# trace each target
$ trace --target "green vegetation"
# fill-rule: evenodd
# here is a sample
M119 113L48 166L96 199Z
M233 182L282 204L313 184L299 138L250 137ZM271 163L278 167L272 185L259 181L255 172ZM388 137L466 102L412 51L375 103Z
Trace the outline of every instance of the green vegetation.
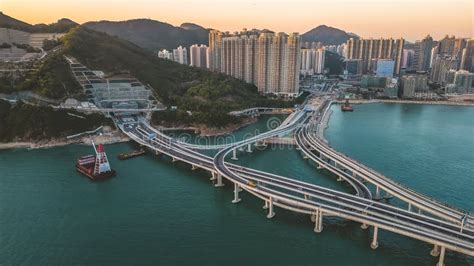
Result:
M36 69L28 72L11 72L3 74L0 78L0 93L13 93L13 92L29 90L41 95L54 99L62 99L68 96L76 96L76 98L80 98L83 94L82 89L73 77L68 65L63 58L61 53L50 54L47 59L36 66L32 63L23 65L22 67Z
M29 53L40 53L41 51L40 49L32 47L31 45L27 44L21 44L13 43L13 45L20 49L24 49L25 50Z
M77 94L82 94L82 89L73 77L68 65L65 61L61 53L57 53L52 55L45 61L41 65L31 78L26 81L23 85L23 90L30 90L44 96L54 99L61 99L67 96L71 96Z
M109 21L89 22L85 23L83 26L95 31L104 32L112 36L116 36L124 40L127 40L141 47L150 51L156 51L160 49L174 49L180 45L188 47L194 44L208 44L208 30L200 26L189 23L185 23L180 27L176 27L167 23L148 19L135 19L133 20L114 22Z
M72 28L78 25L78 24L68 19L64 19L58 20L58 22L47 25L48 24L42 24L32 25L16 19L9 16L1 12L0 13L0 27L4 28L8 28L33 33L66 33Z
M255 86L225 75L182 65L166 60L159 59L154 55L131 43L111 36L82 27L77 27L64 37L64 52L73 56L90 68L101 70L112 74L127 71L146 84L150 84L154 89L158 98L165 104L169 106L177 106L179 111L175 114L155 115L155 121L177 121L181 123L201 123L217 127L225 126L230 123L236 122L236 119L226 114L230 111L257 106L281 106L285 107L292 106L295 102L278 99L272 99L259 95ZM188 118L185 111L191 111L193 115Z
M7 49L12 47L12 45L8 43L5 42L0 45L0 49Z
M344 58L339 55L338 54L327 51L325 53L325 66L330 69L329 70L329 75L339 75L343 74L344 68Z
M33 141L45 139L58 138L94 129L102 125L112 125L111 121L98 114L88 115L81 114L73 111L56 111L49 107L40 107L26 104L19 102L13 106L7 102L0 100L0 142L23 141ZM75 116L68 115L68 113L82 116L87 119L83 119Z
M45 39L43 42L42 48L46 51L49 51L58 46L62 44L61 40L57 40L55 39L51 40Z

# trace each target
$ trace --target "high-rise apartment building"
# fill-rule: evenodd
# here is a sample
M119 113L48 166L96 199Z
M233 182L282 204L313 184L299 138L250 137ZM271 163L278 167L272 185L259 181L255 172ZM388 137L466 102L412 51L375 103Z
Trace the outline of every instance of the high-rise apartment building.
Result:
M438 55L434 60L432 65L432 69L430 75L430 80L435 83L442 85L446 85L448 83L447 78L447 76L450 70L456 70L456 69L459 64L459 60L455 57L447 55Z
M395 64L395 61L390 59L379 59L377 60L376 69L376 76L379 77L383 77L392 78L393 76Z
M211 31L209 35L209 41L210 45L209 49L211 61L210 66L212 70L227 74L237 78L256 85L260 93L267 94L275 94L293 96L297 94L299 89L300 45L300 36L296 33L288 35L284 33L275 33L267 31L249 30L244 29L243 31L232 34L215 31Z
M376 59L391 59L395 61L394 75L399 75L402 61L402 56L404 44L404 39L399 39L395 40L390 38L391 39L358 39L350 38L347 42L347 59L362 59L362 69L363 73L367 73L375 71L376 64Z
M165 49L158 51L158 57L163 59L172 60L173 62L173 53Z
M187 49L182 47L183 46L179 46L178 48L173 50L173 60L181 64L186 64L187 66L188 62Z
M433 43L433 38L429 35L427 35L423 40L419 40L415 42L415 45L413 61L413 69L419 71L428 71L430 67L432 55Z
M405 98L414 98L416 93L422 93L428 91L428 77L425 75L409 75L401 77L401 81L402 97Z
M402 68L411 70L413 67L414 63L414 59L415 51L411 49L404 49L403 51L402 64Z
M464 70L471 72L474 72L474 38L467 40L465 48L463 49L461 63L461 69Z
M438 53L441 55L453 56L454 49L456 40L454 36L450 36L446 35L443 39L439 41L438 46Z
M193 66L197 67L206 68L208 67L208 47L205 45L199 45L195 44L190 47L190 65Z
M209 53L210 57L209 64L209 68L214 71L220 72L221 62L221 50L223 33L217 30L211 30L209 34Z
M469 72L464 70L460 70L455 73L454 80L454 86L456 90L456 92L461 93L470 93L474 92L474 73Z
M300 73L304 75L322 74L324 72L325 58L325 49L301 49L301 64Z

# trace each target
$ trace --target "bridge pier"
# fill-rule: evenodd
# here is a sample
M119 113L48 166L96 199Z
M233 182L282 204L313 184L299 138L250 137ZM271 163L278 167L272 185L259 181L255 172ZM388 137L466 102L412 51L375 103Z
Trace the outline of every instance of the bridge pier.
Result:
M375 200L377 200L381 199L380 194L380 187L378 186L376 186L376 189Z
M273 198L271 197L269 197L268 204L268 209L269 209L268 213L266 217L269 219L273 218L275 215L273 208Z
M268 201L266 200L265 199L264 206L261 208L266 209L270 208L269 207Z
M408 203L408 211L411 212L412 211L412 207L411 203Z
M338 182L342 182L343 180L344 179L340 176L338 176L337 180Z
M440 255L440 249L438 245L434 245L434 246L430 253L431 256L436 257Z
M237 155L237 150L234 148L232 152L234 152L232 154L232 158L230 159L234 160L238 160Z
M192 171L199 169L194 165L193 164L191 169L194 170Z
M157 150L155 150L155 155L162 155L160 154L162 153Z
M378 245L378 227L376 226L374 226L374 234L373 239L371 244L371 248L373 249L377 249Z
M316 213L315 220L315 225L314 232L319 233L321 233L323 228L322 224L323 220L323 214L322 210L318 210Z
M441 247L440 255L439 256L439 260L437 264L437 266L444 266L445 249L445 248L446 247Z
M247 149L247 151L248 153L252 153L251 144L248 144Z
M172 157L172 161L173 163L179 161L174 157Z
M234 183L234 200L233 198L232 203L234 203L234 204L239 202L242 200L239 197L239 192L241 191L239 185L236 183Z
M224 185L222 181L222 176L221 174L217 174L217 184L216 182L215 187L223 187Z
M364 223L360 226L362 230L363 228L365 230L369 228L370 227L366 224Z
M213 171L211 173L212 177L209 179L212 181L216 180L216 177L217 173Z

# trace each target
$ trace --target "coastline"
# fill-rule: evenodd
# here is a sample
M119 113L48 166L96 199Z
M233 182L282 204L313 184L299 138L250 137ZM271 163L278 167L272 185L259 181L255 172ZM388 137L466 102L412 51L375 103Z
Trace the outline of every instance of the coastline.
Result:
M361 104L382 103L387 103L408 104L433 105L459 106L469 106L474 107L474 102L464 101L449 100L437 101L432 101L410 100L398 100L392 99L394 100L386 99L379 99L367 100L363 99L361 100L350 100L351 105L352 104ZM344 101L337 101L334 103L340 104L344 103Z
M161 131L194 131L195 134L199 134L200 137L207 137L225 135L230 134L235 131L242 128L255 123L259 120L257 117L248 117L244 119L242 123L228 125L228 126L221 128L208 127L208 126L202 124L193 126L184 126L164 127L156 125L153 125L155 128Z
M33 142L29 141L18 141L14 142L0 143L0 150L17 149L45 149L64 146L72 144L87 145L91 145L89 137L75 138L77 139L68 140L64 138L59 139L43 140ZM91 136L96 144L112 144L126 142L130 141L130 139L117 130L101 135Z
M67 140L66 138L34 141L19 141L0 143L0 150L19 149L45 149L64 146L73 144L84 145L92 145L88 136ZM201 136L216 136L229 134L241 128L257 122L259 118L253 117L245 118L242 123L237 124L233 124L223 128L211 128L204 125L199 125L195 127L179 127L169 128L157 127L157 129L165 131L169 130L192 130ZM101 135L97 135L91 136L96 144L111 144L128 142L131 140L119 130L113 130Z

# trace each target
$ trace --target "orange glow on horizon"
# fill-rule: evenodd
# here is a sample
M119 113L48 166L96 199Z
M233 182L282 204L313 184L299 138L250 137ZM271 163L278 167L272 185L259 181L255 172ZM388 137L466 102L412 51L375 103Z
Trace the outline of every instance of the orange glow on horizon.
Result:
M303 33L319 25L324 24L357 34L363 37L403 37L411 41L422 38L429 33L438 40L447 34L462 37L474 37L474 5L472 0L307 0L202 0L198 1L186 0L137 0L133 1L119 0L15 0L0 0L0 8L7 15L32 24L54 22L61 18L69 18L79 23L100 20L111 20L115 21L139 18L149 18L176 25L186 22L192 22L208 28L214 28L225 31L234 31L243 28L267 28L275 31L296 32Z

